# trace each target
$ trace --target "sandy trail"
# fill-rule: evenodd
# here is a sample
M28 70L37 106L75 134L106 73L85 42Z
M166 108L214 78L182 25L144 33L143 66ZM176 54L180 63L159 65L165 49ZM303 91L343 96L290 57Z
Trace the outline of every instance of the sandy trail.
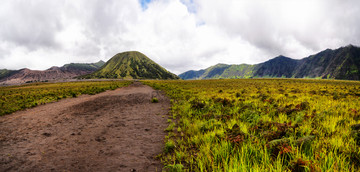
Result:
M165 115L167 114L170 106L169 99L160 92L135 81L131 86L90 96L84 95L71 99L66 99L0 117L0 171L128 171L161 171L162 164L153 158L162 152L164 138L166 134L164 130L167 126ZM153 96L159 98L159 103L150 103Z

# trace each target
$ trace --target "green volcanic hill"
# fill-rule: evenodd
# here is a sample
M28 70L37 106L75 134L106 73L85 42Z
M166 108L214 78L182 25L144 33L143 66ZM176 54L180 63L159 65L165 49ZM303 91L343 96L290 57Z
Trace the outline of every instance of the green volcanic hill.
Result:
M356 80L360 80L360 48L349 44L348 46L339 48L335 50L328 49L311 56L298 60L282 56L276 57L263 63L252 65L245 64L237 65L218 64L202 70L196 71L192 70L181 74L178 76L183 79L204 79L227 78L242 78L265 77L303 78L322 78L337 79Z
M169 72L165 69L140 52L134 51L126 52L117 54L108 61L97 71L89 75L84 76L84 78L108 78L131 79L179 79L179 77Z

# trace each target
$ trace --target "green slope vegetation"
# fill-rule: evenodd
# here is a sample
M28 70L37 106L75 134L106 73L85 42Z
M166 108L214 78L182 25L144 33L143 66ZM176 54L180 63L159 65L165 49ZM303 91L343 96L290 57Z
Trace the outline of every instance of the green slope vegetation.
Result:
M117 54L108 61L97 71L92 74L84 76L86 78L108 78L131 79L179 79L176 75L169 72L165 69L140 52L134 51L126 52Z
M205 70L206 69L203 69L198 71L192 70L188 71L183 73L179 75L179 77L185 80L190 79L201 79L203 78L199 78L204 74Z
M249 78L253 76L253 72L256 67L258 67L255 65L242 64L238 65L231 65L225 70L224 71L220 76L220 78Z
M296 68L299 63L299 61L287 57L281 56L279 56L275 58L263 63L259 64L257 70L254 71L254 76L258 76L263 77L263 76L276 77L285 77L289 78L292 77L294 69L296 69Z
M100 60L99 62L95 63L75 63L65 64L65 65L61 67L64 70L82 70L95 71L103 66L105 63L104 61Z
M302 60L302 62L298 68L294 72L294 77L298 78L307 77L317 77L326 78L339 79L360 80L360 73L359 69L360 65L360 48L352 45L344 47L334 50L329 49L321 52L315 55L310 56Z
M220 64L218 64L202 70L196 71L192 70L181 74L178 76L182 79L186 79L184 80L191 79L209 79L228 78L248 78L252 77L255 69L256 69L257 65L250 65L246 64L234 65Z
M14 70L0 69L0 80L7 77L12 75L13 74L17 72Z
M279 56L263 63L252 65L243 64L239 65L233 65L219 64L200 71L189 71L179 75L183 79L204 79L227 78L242 78L265 77L275 77L298 78L324 78L335 79L360 80L360 48L349 44L348 46L333 50L328 49L316 54L300 60L293 59L283 56Z

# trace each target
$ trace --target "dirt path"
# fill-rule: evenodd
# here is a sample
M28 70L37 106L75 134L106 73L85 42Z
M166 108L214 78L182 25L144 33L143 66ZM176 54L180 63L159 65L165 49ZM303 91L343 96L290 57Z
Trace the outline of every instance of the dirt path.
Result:
M162 164L153 158L162 152L164 138L166 134L164 130L167 126L166 120L163 116L167 114L170 106L169 99L158 91L139 83L135 83L131 86L90 96L85 95L72 99L67 99L0 117L0 171L123 171L127 172L134 171L161 171ZM150 103L153 96L159 98L159 103Z

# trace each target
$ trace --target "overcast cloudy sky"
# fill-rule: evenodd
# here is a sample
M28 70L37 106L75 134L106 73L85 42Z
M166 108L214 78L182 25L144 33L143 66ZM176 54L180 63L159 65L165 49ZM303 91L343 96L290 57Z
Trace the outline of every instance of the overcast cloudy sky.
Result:
M336 48L350 44L360 46L360 0L354 0L52 0L0 0L0 68L15 69L25 68L36 69L45 69L71 62L95 62L99 60L107 60L117 53L132 50L140 51L170 71L178 74L187 70L205 68L218 63L238 64L245 63L253 64L265 61L281 54L293 58L302 58L328 48Z

